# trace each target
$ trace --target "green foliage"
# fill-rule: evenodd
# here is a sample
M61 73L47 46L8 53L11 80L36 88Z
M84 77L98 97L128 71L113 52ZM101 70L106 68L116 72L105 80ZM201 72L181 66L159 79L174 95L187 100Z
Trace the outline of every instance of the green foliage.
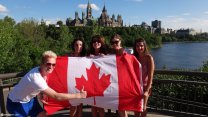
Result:
M207 101L208 95L208 86L204 83L207 83L208 81L207 77L180 75L180 73L178 73L178 75L167 75L160 74L154 75L155 81L154 79L153 88L153 93L152 97L154 97L155 98L150 98L150 105L159 108L168 109L176 111L189 112L193 113L204 112L202 111L203 105L204 105L208 104L208 99Z
M12 65L14 62L15 57L14 56L14 52L13 52L15 48L16 42L16 34L17 34L15 29L13 27L13 23L7 21L7 16L5 19L1 20L0 21L0 50L1 50L0 53L0 72L2 73L7 71L10 72L12 71ZM7 69L7 70L5 69L6 67Z
M63 24L63 22L61 21L57 21L57 25L62 26Z
M201 67L202 72L208 72L208 61L206 61L202 67L202 69Z
M143 28L135 27L103 27L96 25L97 20L93 20L88 26L84 27L76 27L68 26L64 25L62 21L58 21L57 24L60 26L52 25L48 26L44 23L39 24L39 22L32 18L28 19L24 19L24 20L17 24L16 24L15 20L7 16L0 20L0 47L1 51L0 52L0 73L15 72L20 71L27 70L39 64L40 60L39 59L42 52L48 50L52 50L59 55L63 55L71 50L71 43L74 38L79 37L83 37L86 43L86 47L89 46L91 38L94 35L99 34L104 36L107 44L109 45L111 36L117 33L121 35L122 39L122 47L132 47L134 43L135 39L139 38L141 37L145 39L150 48L156 48L161 47L163 41L183 41L188 39L193 41L200 40L208 40L208 33L203 33L199 35L193 36L188 35L179 37L173 34L166 34L160 35L152 34L147 30ZM206 72L208 71L207 62L201 70Z
M20 24L19 22L16 27L19 32L20 35L25 39L34 41L35 39L35 35L37 30L38 24L38 22L36 20L32 19L27 19L23 20Z
M4 22L12 26L14 26L16 22L15 21L15 20L8 16L5 16L3 20Z
M88 26L82 27L73 27L64 25L62 21L58 21L57 24L60 26L54 25L50 25L48 26L44 23L40 23L33 18L25 19L17 24L12 18L7 16L3 19L0 19L0 50L1 48L0 55L0 73L16 72L28 70L35 66L39 65L42 52L47 50L51 50L55 52L59 55L63 55L71 51L70 45L74 38L79 37L83 37L86 43L86 47L88 47L91 39L93 35L99 34L104 36L107 44L109 44L111 36L117 33L121 35L123 47L132 47L134 42L136 38L140 37L144 38L151 47L159 47L162 41L161 37L157 35L153 35L145 29L136 27L103 27L96 25L96 20L93 20Z
M202 34L192 35L188 35L178 36L175 34L165 34L161 35L162 37L162 41L165 42L169 42L184 41L208 41L208 33L200 33Z
M53 47L50 49L56 52L58 53L56 54L62 55L68 53L69 53L69 46L70 44L73 40L73 36L69 31L68 27L63 25L64 26L62 26L56 30L59 30L58 36L56 40L52 42L54 43L52 43Z

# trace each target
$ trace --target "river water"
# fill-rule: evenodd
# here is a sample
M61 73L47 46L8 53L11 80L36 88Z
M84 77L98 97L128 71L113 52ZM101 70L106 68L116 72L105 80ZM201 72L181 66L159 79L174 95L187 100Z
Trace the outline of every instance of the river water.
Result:
M191 70L200 69L198 68L202 67L204 62L208 61L208 42L171 42L169 43L163 43L161 48L155 49L151 49L151 53L154 58L156 69L162 69L164 68L170 70L176 69Z

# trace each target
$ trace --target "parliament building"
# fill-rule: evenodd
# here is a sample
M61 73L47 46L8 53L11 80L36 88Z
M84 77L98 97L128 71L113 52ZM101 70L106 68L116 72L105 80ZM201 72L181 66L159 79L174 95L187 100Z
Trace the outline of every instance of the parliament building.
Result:
M86 11L86 17L84 12L82 12L82 17L80 18L77 11L76 13L75 11L75 19L73 20L69 20L71 19L67 18L66 23L66 25L71 26L92 26L93 24L93 23L100 26L111 27L121 27L123 26L123 22L122 17L121 15L117 15L117 19L113 13L112 17L109 17L108 12L107 14L107 10L105 6L104 4L104 6L101 14L99 18L98 19L94 19L92 15L92 8L88 0L88 3Z

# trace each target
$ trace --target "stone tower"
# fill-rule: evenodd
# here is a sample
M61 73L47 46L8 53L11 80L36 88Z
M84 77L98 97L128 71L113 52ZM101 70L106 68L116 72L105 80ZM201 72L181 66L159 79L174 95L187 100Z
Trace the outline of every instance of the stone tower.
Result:
M92 19L92 10L91 6L89 2L89 0L88 1L87 10L87 14L86 19Z
M78 12L75 12L75 19L78 20L79 19Z

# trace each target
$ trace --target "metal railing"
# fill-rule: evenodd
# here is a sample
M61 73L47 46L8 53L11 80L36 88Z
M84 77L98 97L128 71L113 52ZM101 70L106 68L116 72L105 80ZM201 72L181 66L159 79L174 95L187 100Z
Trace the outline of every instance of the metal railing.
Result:
M164 113L172 115L181 116L189 116L187 117L194 116L208 116L208 73L200 72L190 72L178 71L174 71L156 70L155 72L153 84L153 92L149 102L150 109L154 110L161 113Z
M11 89L19 80L23 75L24 77L25 72L20 72L22 73L14 73L0 74L0 114L5 113L3 114L7 113L6 108L6 104L7 94Z
M180 116L178 115L187 116L208 116L208 73L200 72L193 72L175 71L159 70L155 70L153 84L152 94L150 98L148 106L151 111L154 111L166 114ZM7 95L5 92L10 90L14 85L25 73L26 72L22 72L20 73L16 73L0 74L0 114L2 113L6 113L6 110L5 103Z

